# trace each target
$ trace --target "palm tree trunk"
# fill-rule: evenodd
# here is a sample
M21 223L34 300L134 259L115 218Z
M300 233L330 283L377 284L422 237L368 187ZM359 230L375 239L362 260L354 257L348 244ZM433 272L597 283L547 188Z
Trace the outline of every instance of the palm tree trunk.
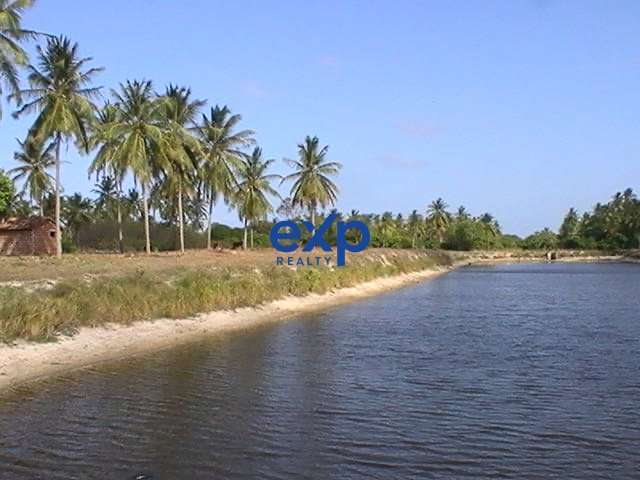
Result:
M44 217L44 191L40 194L39 208L40 217Z
M209 250L211 249L212 235L213 213L214 211L214 194L213 189L210 194L209 203L209 213L208 217L207 236L207 249Z
M149 212L147 196L146 189L146 184L142 181L143 212L144 216L145 236L145 250L147 254L151 253L150 239L149 216Z
M60 218L61 203L60 192L60 169L61 171L60 158L61 136L59 132L56 136L55 179L55 217L56 239L56 256L61 259L62 255L62 244Z
M121 207L122 195L122 181L121 178L118 182L117 203L117 213L118 235L118 241L119 251L122 255L124 252L123 234L122 219L122 211Z
M247 219L245 219L244 222L244 229L243 246L243 250L246 250L247 248Z
M313 228L315 231L315 207L314 205L311 209L311 223L313 224Z
M252 250L254 247L254 233L253 226L250 230L250 243Z
M183 254L185 253L184 230L183 205L182 183L180 180L178 188L178 214L179 218L178 221L179 225L180 245L180 253Z

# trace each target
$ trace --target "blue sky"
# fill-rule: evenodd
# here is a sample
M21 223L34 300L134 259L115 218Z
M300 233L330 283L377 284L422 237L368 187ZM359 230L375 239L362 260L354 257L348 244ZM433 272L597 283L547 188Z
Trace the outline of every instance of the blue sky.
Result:
M81 54L94 57L96 65L107 67L99 79L106 93L124 79L149 78L160 91L170 82L192 86L195 96L226 105L244 116L244 127L254 129L267 157L278 159L277 173L287 172L280 158L296 156L296 145L309 133L330 145L330 159L342 162L340 209L368 212L424 210L429 201L442 196L453 210L462 203L473 213L492 212L507 231L523 235L546 226L556 228L570 205L582 211L628 186L640 190L640 2L631 1L508 0L498 1L208 1L112 0L108 1L42 0L25 17L25 26L52 33L64 33L80 44ZM67 192L90 193L93 182L87 179L88 158L69 150L62 177ZM23 137L30 120L13 121L5 104L0 147L0 168L11 168L16 137ZM235 214L220 206L217 220L236 223Z

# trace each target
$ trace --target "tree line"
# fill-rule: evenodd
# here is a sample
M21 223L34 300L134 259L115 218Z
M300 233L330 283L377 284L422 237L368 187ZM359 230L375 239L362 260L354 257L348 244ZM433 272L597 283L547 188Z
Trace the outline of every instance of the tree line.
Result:
M452 212L444 200L437 199L421 211L415 210L406 216L389 212L379 214L326 212L336 204L339 191L334 179L342 165L328 159L328 146L322 146L317 136L308 136L297 146L298 158L284 160L292 172L284 177L271 172L275 160L265 158L250 129L239 128L243 118L223 105L206 108L206 100L195 98L189 87L171 84L157 92L151 80L126 80L108 92L93 83L103 69L92 65L93 59L81 56L77 44L68 39L21 28L22 13L34 5L34 0L0 0L0 90L15 107L13 117L33 116L33 122L14 156L18 166L5 174L0 170L0 216L38 214L54 218L58 232L58 256L65 248L138 249L151 253L152 248L185 250L186 246L211 248L213 237L230 245L265 245L270 227L277 218L308 218L315 224L328 213L339 213L340 218L361 220L370 227L373 247L416 248L442 248L456 250L519 248L538 249L568 248L591 249L639 248L640 244L640 202L631 189L616 194L612 200L580 215L574 208L570 209L556 234L548 228L523 238L503 233L499 223L489 212L473 217L463 206ZM78 194L64 195L60 179L62 147L72 147L92 158L88 174L95 179L94 199ZM239 230L214 223L214 209L221 202L236 210L243 227ZM31 62L23 46L26 41L37 41L35 62ZM291 185L288 198L281 198L276 188L285 182ZM20 80L20 73L26 73L26 82Z
M78 44L63 36L51 36L21 28L22 13L34 4L33 0L0 0L0 83L10 91L8 99L17 106L12 116L35 115L33 123L15 156L20 166L12 170L13 180L23 180L22 192L28 204L44 215L46 201L52 196L57 235L57 255L62 255L62 221L61 148L73 146L81 153L94 156L88 173L101 180L99 188L109 190L108 198L99 198L99 205L114 213L118 228L119 251L124 251L123 211L136 197L142 212L146 252L151 253L151 202L162 217L175 220L179 233L179 251L185 251L185 210L208 210L207 246L211 246L214 206L219 199L235 208L244 226L243 247L247 248L248 230L274 210L270 199L279 196L272 183L292 181L291 193L294 204L306 209L313 219L317 210L334 204L339 189L331 178L337 174L342 165L326 160L328 146L321 146L317 137L308 136L298 145L299 159L286 161L295 170L284 178L268 172L274 161L265 158L250 129L238 130L241 118L227 107L218 105L203 113L206 101L194 98L189 87L170 84L162 92L157 92L151 80L126 80L106 94L93 82L104 68L92 66L93 58L80 56ZM45 40L36 47L37 59L31 63L22 45L28 39ZM129 175L136 185L126 198L123 194L123 183ZM67 210L83 203L81 197L66 198ZM26 86L20 83L19 70L26 70Z

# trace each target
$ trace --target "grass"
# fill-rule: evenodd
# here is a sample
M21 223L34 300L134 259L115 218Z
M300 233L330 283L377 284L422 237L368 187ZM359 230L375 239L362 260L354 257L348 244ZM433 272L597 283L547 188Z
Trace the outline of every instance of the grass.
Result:
M8 342L18 339L42 341L52 339L61 334L72 334L82 327L94 327L109 323L127 323L160 318L182 318L204 312L254 306L290 295L300 296L312 293L324 293L331 290L351 286L380 277L422 270L451 264L451 257L443 254L384 250L350 258L345 268L301 268L297 270L267 264L259 268L244 265L219 267L179 268L172 274L141 269L119 276L100 276L89 281L76 278L58 281L52 288L31 290L18 287L0 287L0 341Z
M140 270L167 277L175 274L176 270L183 269L227 267L254 267L262 268L273 264L274 254L269 248L244 252L227 250L221 251L189 250L186 255L179 255L174 252L155 253L148 256L140 253L122 255L110 253L89 253L65 254L62 259L51 257L0 257L0 283L37 282L47 280L57 281L62 280L91 279L98 277L116 277L133 274Z

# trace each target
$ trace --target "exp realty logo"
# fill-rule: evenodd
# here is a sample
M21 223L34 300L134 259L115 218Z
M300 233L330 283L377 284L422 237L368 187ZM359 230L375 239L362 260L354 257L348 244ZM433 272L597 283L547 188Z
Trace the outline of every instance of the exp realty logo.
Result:
M337 266L345 266L346 251L354 253L363 251L368 245L370 241L370 233L366 223L356 220L345 221L337 221L336 236ZM300 226L292 220L277 222L272 228L270 234L270 240L272 245L278 252L291 253L298 250L302 234ZM333 252L331 245L325 240L324 236L337 218L337 214L333 213L327 217L317 229L310 221L302 221L302 225L312 236L302 248L302 252L310 252L316 247L320 248L325 252ZM279 256L275 259L277 265L297 266L330 264L331 257L315 256ZM347 241L346 237L348 230L358 230L360 234L357 243L351 243Z

